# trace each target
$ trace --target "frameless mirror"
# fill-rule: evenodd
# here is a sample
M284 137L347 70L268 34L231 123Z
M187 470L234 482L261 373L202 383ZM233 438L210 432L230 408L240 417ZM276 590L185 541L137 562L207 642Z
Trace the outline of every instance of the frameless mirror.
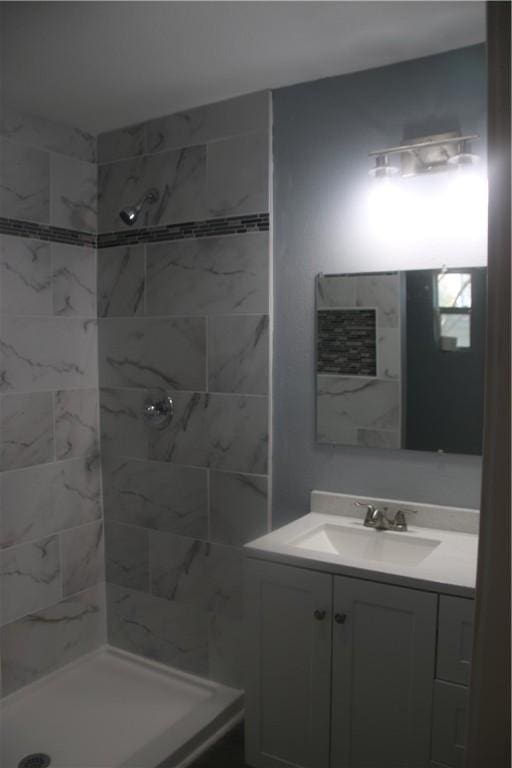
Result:
M320 443L480 455L482 440L484 366L484 335L486 292L486 267L437 270L421 270L364 274L318 275L316 283L316 438Z

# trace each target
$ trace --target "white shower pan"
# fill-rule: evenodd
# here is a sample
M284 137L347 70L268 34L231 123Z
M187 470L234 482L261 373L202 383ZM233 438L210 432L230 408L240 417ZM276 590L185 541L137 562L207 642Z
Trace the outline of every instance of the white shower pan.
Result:
M50 768L171 768L184 766L218 734L240 717L243 704L243 692L173 670L166 666L107 646L5 698L1 706L1 767L16 768L23 757L37 752L51 756Z

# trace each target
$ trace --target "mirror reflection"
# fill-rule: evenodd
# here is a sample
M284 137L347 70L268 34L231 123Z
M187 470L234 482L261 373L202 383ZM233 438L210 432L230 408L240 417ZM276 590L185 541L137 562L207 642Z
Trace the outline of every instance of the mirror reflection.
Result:
M482 441L485 303L486 299L486 267L469 268L417 270L360 274L318 275L316 283L316 438L320 443L480 455Z

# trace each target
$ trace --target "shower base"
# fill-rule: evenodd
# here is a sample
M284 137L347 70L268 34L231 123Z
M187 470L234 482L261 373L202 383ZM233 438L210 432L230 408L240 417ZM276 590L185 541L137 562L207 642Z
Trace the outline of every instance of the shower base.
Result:
M4 768L16 768L23 757L33 753L42 753L51 756L50 768L180 768L187 764L241 716L243 704L243 692L176 671L165 666L110 647L105 647L5 698L1 706L1 744L0 765Z

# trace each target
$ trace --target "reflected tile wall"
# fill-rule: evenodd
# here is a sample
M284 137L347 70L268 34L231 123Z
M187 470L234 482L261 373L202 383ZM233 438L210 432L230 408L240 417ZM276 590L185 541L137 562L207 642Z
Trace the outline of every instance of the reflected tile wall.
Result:
M376 310L376 377L317 374L316 405L316 438L319 443L354 445L375 448L401 448L401 392L402 378L400 325L401 303L401 273L392 272L363 275L318 275L316 283L316 309L366 308Z
M399 437L400 419L400 385L398 381L360 377L349 377L333 375L317 375L317 438L319 442L358 445L365 436L365 430L377 430L394 431ZM363 430L363 434L359 437L358 430Z
M241 685L241 580L242 544L267 530L268 377L269 365L269 234L262 231L101 249L98 262L98 283L100 408L106 536L109 642L232 685ZM118 210L153 184L164 191L164 178L175 180L176 158L190 167L195 157L198 165L143 217L142 227L183 220L268 211L268 94L261 93L165 117L100 137L100 231L119 230ZM142 417L145 402L171 393L176 411L169 426L151 430Z

